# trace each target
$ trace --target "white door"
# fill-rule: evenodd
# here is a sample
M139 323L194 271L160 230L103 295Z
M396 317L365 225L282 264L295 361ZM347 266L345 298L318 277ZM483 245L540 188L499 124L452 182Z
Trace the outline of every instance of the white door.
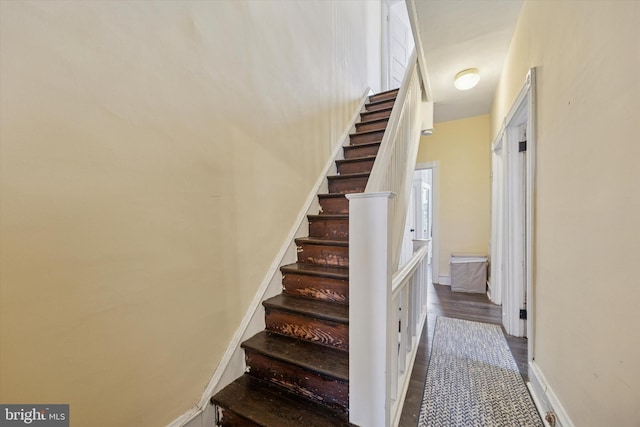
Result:
M432 212L431 187L428 183L427 176L431 174L431 170L422 170L420 171L416 171L415 174L421 174L423 179L418 182L414 181L414 186L413 190L417 201L415 209L415 215L416 219L415 223L416 239L431 239L432 221ZM432 250L432 243L429 241L428 263L431 264Z
M518 166L520 192L517 202L522 208L518 220L521 225L519 231L522 235L522 240L520 250L521 262L522 268L520 272L521 276L521 291L519 305L519 311L524 313L524 316L520 316L519 326L522 331L522 336L527 337L527 324L526 320L527 300L527 270L531 267L527 265L527 250L528 246L526 229L527 225L527 200L526 196L527 190L527 154L526 150L520 151L518 155ZM523 141L526 147L526 122L519 128L519 141ZM524 135L522 135L524 129Z
M416 217L415 212L416 200L414 191L411 191L407 213L405 222L404 233L398 267L400 267L410 260L413 254L413 241L416 237Z
M423 238L431 238L429 250L431 273L434 283L440 283L439 268L439 231L438 227L439 221L438 205L439 169L439 161L416 164L416 174L422 174L422 194L420 198L422 201L422 213L426 218L419 227L423 230Z
M412 227L415 231L414 239L427 239L431 238L431 217L432 213L431 202L431 188L428 177L432 172L429 170L415 170L412 191L412 196L415 201L414 205L414 223Z
M432 222L431 218L432 214L431 187L428 183L432 171L416 170L414 176L404 230L404 234L399 265L401 266L409 260L413 254L413 239L427 239L431 238L431 226Z
M423 181L421 191L421 199L422 203L421 210L421 216L422 220L420 225L421 231L421 239L427 239L431 238L432 216L431 190L431 186Z
M400 87L409 58L414 47L414 41L409 17L405 2L400 0L384 0L386 14L382 29L383 33L383 41L382 63L383 85L385 90L390 90Z
M526 336L526 320L524 315L520 316L521 310L526 310L527 256L527 247L526 232L527 220L526 215L527 209L525 196L527 192L526 182L527 170L526 151L520 151L519 146L522 139L522 130L526 128L526 122L514 124L506 129L505 143L506 167L504 214L504 220L503 268L504 276L502 301L503 305L503 323L508 334L518 336ZM526 110L522 114L526 118Z
M423 230L423 217L422 206L423 204L421 188L423 184L421 177L421 171L414 171L414 179L412 189L412 196L415 201L413 208L414 212L414 222L413 227L415 231L415 239L424 239Z
M404 76L409 56L408 47L409 29L396 14L392 13L390 17L389 33L390 37L389 42L390 50L389 89L394 89L400 87Z
M534 225L533 216L534 199L536 142L535 133L535 69L530 69L523 87L508 115L504 118L505 126L500 132L493 145L492 198L491 271L490 280L492 301L503 305L503 324L507 333L511 335L528 337L528 360L532 362L535 342L534 317L537 302L533 290L533 278L534 252L533 247Z

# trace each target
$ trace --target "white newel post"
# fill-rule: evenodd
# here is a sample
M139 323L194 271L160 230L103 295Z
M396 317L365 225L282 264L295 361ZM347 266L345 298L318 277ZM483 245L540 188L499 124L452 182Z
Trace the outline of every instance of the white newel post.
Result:
M388 327L388 316L391 311L391 280L393 272L390 253L391 247L391 231L390 224L391 200L395 195L389 192L348 194L349 204L349 379L349 422L362 427L388 427L390 422L390 392L391 374L388 369L391 358L391 343L398 331Z

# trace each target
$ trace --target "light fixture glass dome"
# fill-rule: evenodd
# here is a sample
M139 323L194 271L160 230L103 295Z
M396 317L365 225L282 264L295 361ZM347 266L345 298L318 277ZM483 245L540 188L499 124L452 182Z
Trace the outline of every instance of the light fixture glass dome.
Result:
M479 70L476 68L469 68L471 69L466 69L460 72L455 76L455 80L454 85L457 89L462 90L467 90L475 87L478 83L480 79Z

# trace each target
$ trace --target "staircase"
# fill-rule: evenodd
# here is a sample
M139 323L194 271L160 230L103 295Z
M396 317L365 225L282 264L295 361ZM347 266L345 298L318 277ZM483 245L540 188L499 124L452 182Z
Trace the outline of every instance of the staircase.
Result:
M350 135L350 145L344 147L344 159L336 161L338 175L328 177L329 194L318 194L321 211L318 215L309 215L309 236L296 239L299 262L281 267L283 278L283 293L264 301L266 329L242 343L245 354L247 372L210 399L218 408L218 425L227 427L246 426L279 427L294 426L299 427L349 426L349 305L349 206L345 194L364 192L377 153L398 91L394 90L371 96L356 126L356 132Z

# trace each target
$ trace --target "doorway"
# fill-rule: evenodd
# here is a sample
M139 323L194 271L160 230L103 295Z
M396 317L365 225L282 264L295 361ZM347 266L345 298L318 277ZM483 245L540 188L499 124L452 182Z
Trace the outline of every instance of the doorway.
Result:
M420 163L416 164L412 191L413 197L420 202L414 204L414 216L416 219L414 223L415 238L426 239L431 238L429 253L429 270L432 278L438 278L439 270L439 226L438 200L439 186L439 161Z
M504 283L502 299L503 321L507 333L520 337L526 337L526 315L527 303L526 278L528 267L526 260L526 235L525 231L526 223L526 141L527 111L526 106L506 128L504 145L503 149L505 160L504 204L505 210L503 217L506 229L503 233L505 240L503 247L505 258L503 262L503 271Z
M410 56L414 46L414 41L409 18L405 2L400 0L385 0L384 5L384 19L382 28L383 32L383 90L388 90L400 88Z
M533 243L533 194L535 157L534 120L534 84L535 70L531 69L527 77L526 82L505 120L505 125L498 135L493 145L492 156L492 215L490 288L489 295L492 301L502 305L502 323L508 334L520 337L528 337L532 335L533 301L532 287ZM529 356L532 356L532 342L529 342Z
M433 205L432 188L433 176L432 169L425 169L415 170L410 194L404 230L403 240L398 267L403 265L410 260L413 255L413 239L421 240L432 239ZM429 245L429 263L431 260L432 242Z

